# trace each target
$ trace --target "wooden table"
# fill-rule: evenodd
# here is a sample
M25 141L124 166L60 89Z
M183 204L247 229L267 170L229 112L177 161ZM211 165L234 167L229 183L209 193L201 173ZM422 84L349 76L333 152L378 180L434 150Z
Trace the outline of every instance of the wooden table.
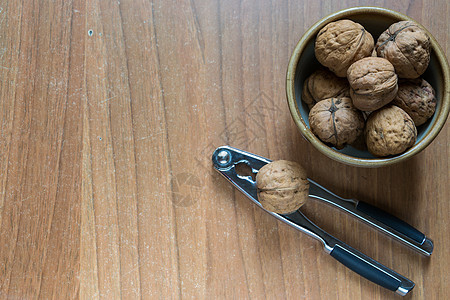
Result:
M98 1L94 0L18 1L1 0L0 5L0 122L0 299L117 299L226 299L381 299L394 298L394 294L378 287L350 271L323 252L320 243L278 221L258 208L213 171L210 158L215 147L228 144L274 159L288 159L302 162L312 178L343 196L361 199L391 212L424 232L435 241L435 250L431 258L422 256L334 209L310 201L304 208L305 213L322 228L414 281L417 286L408 299L444 299L450 293L449 158L450 128L448 124L429 147L408 162L380 169L363 169L344 166L319 154L301 136L290 117L285 99L285 74L291 51L308 27L331 12L354 5L378 5L405 13L423 24L438 40L448 57L450 52L450 4L446 1L151 1Z

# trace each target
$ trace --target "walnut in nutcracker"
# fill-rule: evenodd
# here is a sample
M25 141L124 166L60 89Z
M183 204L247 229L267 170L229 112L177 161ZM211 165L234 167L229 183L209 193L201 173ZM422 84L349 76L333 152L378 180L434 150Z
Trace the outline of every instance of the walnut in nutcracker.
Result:
M363 131L364 125L364 119L362 113L352 105L352 100L348 97L341 98L331 98L320 101L312 108L309 114L309 121L312 132L322 141L334 145L337 149L341 149L347 144L353 143Z
M378 57L366 57L352 64L348 69L347 76L350 86L350 95L355 107L363 111L372 111L380 108L392 101L396 95L398 88L398 79L393 65L386 59Z
M302 101L306 103L310 110L318 101L334 97L338 98L341 97L349 97L349 86L348 81L344 78L337 77L334 73L325 69L318 69L307 78L304 83L302 93Z
M295 162L283 160L277 160L279 161L274 161L262 167L259 171L256 177L256 180L258 192L258 200L265 209L276 213L287 214L298 210L306 201L308 197L309 181L308 183L306 172L302 166Z
M341 77L346 77L348 67L354 62L365 57L371 56L374 45L374 41L372 35L361 25L350 20L343 19L335 22L331 22L321 29L316 38L315 45L315 56L320 63L328 68L338 76Z
M391 103L403 109L413 120L416 126L419 126L423 124L434 114L436 107L436 103L435 92L432 86L426 80L418 78L420 79L406 80L400 80L397 95Z
M365 129L365 137L367 148L373 155L381 157L390 155L394 155L402 153L412 146L413 146L417 138L417 130L411 117L399 107L392 105L388 105L372 113L367 121Z
M388 60L394 65L396 72L400 78L417 78L424 73L428 66L430 59L431 44L428 34L418 25L414 22L410 21L401 21L391 25L386 31L381 34L375 47L378 56L386 58Z

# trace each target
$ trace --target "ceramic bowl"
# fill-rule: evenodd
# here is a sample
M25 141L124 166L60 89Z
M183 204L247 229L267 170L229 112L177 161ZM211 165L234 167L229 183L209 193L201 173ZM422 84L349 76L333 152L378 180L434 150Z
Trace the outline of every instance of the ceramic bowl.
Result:
M444 53L434 37L424 28L430 37L432 49L430 63L422 77L432 85L436 93L437 104L435 114L424 124L418 127L418 135L416 143L404 153L398 155L381 158L375 157L366 150L360 150L348 145L342 149L338 150L325 144L310 131L308 119L309 109L302 101L301 97L304 80L321 66L314 55L314 48L315 38L319 31L328 23L342 19L349 19L359 23L374 36L375 43L380 34L393 23L404 20L413 20L407 16L388 9L373 7L355 7L336 12L322 19L312 26L302 37L295 48L288 65L286 85L288 103L292 118L303 135L316 149L330 158L348 165L364 167L376 167L389 165L403 161L420 152L432 142L445 124L449 112L450 102L450 73L448 63Z

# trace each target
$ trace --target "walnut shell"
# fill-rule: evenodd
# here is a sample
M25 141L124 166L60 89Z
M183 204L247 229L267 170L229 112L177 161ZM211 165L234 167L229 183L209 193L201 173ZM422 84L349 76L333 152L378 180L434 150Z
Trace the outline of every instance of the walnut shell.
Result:
M428 66L430 59L430 47L431 45L429 36L423 29L414 22L410 21L401 21L391 25L386 31L381 34L375 47L377 51L377 56L386 58L394 65L396 72L400 78L417 78L424 73Z
M359 109L365 111L370 111L378 109L387 104L394 99L398 89L397 78L393 65L386 59L378 57L366 57L352 64L349 68L347 73L347 77L350 84L350 93L354 106Z
M308 197L309 184L305 169L295 162L283 160L277 160L279 161L274 161L262 167L259 171L256 177L256 180L258 192L258 200L265 209L276 213L287 214L297 210L305 203Z
M417 138L417 130L411 117L399 107L393 105L389 105L372 113L367 121L365 129L365 137L367 148L373 155L382 157L383 156L394 155L402 153L413 145Z
M312 132L324 142L332 144L339 149L343 148L346 144L350 144L354 142L363 131L364 125L364 119L362 113L353 106L351 98L346 97L341 98L331 98L320 101L312 108L309 114L309 121Z
M303 86L302 95L302 101L306 103L310 109L318 102L325 99L335 97L337 98L342 97L350 97L349 86L348 81L344 78L337 77L334 73L325 69L319 69L310 75L305 81Z
M365 30L363 26L350 20L345 19L330 23L320 30L316 38L315 45L315 56L320 63L328 68L341 78L346 76L348 67L354 62L365 57L371 56L374 45L374 41L372 35Z
M417 127L425 123L435 112L436 104L435 91L429 83L423 79L415 79L413 80L403 80L399 81L399 85L398 92L392 103L393 104L401 108L410 115Z
M377 54L376 48L374 48L371 55L373 57L378 57Z

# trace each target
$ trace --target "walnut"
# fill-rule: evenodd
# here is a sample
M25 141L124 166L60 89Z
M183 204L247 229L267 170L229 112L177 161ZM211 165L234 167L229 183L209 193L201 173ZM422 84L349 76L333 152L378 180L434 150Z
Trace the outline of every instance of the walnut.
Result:
M348 81L344 78L337 77L334 73L324 69L319 69L310 75L305 81L303 86L302 97L302 101L306 103L310 109L319 101L329 98L336 97L336 98L343 97L349 97L349 86Z
M377 54L379 57L383 57L389 60L394 65L396 72L400 78L417 78L424 73L428 66L430 59L430 39L426 32L414 22L410 21L401 21L391 25L386 31L382 33L378 39L376 46Z
M396 105L401 108L411 116L416 126L419 126L425 123L435 112L436 104L435 91L429 83L423 79L415 79L413 80L403 80L399 81L398 93L392 102L392 104Z
M409 148L415 143L417 136L417 130L411 117L399 107L392 105L388 105L372 113L367 121L365 129L365 139L368 150L375 156L384 156L400 154Z
M387 59L376 57L366 57L352 64L349 68L347 73L347 77L350 84L350 93L354 106L359 109L365 111L370 111L378 109L385 105L394 99L398 89L397 78L393 65Z
M345 19L330 23L320 30L316 38L315 45L315 55L318 61L323 65L327 67L339 77L346 77L348 67L354 62L365 57L371 56L374 45L374 41L372 35L365 30L363 26L350 20Z
M274 161L262 167L259 171L256 177L256 180L258 192L258 200L265 209L276 213L287 214L298 210L306 201L308 197L309 183L307 179L306 171L296 162L282 160Z
M332 144L339 149L343 148L347 144L352 144L363 131L364 125L364 119L362 113L353 106L351 98L345 97L342 98L331 98L320 101L312 108L309 114L309 121L312 132L324 142Z

